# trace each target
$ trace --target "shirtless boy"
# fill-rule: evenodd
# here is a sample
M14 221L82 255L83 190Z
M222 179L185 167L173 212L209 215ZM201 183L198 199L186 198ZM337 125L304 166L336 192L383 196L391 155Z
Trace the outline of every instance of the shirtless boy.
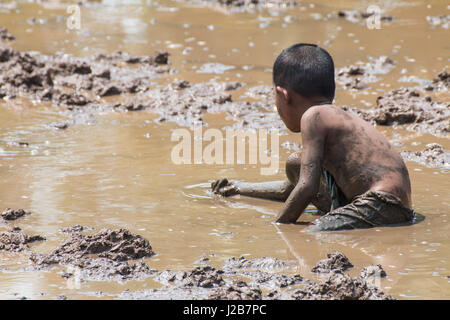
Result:
M364 228L393 224L410 223L414 220L414 212L411 208L411 189L408 171L400 155L383 135L372 126L354 114L346 112L342 109L332 104L335 92L334 63L328 52L318 46L310 44L296 44L284 50L275 61L273 69L273 78L277 110L282 120L289 130L302 133L303 152L293 153L286 162L286 170L287 180L256 183L250 183L221 179L212 183L212 192L226 196L237 194L274 200L285 201L284 207L275 220L279 223L295 223L310 203L326 214L317 219L304 231L325 231Z

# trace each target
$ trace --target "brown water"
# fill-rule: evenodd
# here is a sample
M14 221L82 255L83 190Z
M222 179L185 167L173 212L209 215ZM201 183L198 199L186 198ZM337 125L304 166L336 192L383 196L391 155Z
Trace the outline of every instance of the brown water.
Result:
M313 278L310 270L317 260L334 250L342 251L357 266L381 264L389 276L381 281L381 288L400 299L450 299L450 182L448 170L428 168L413 162L407 163L412 182L414 208L426 219L411 226L315 234L301 234L302 225L275 225L271 223L283 204L240 197L228 199L212 197L208 190L209 181L223 176L250 181L264 181L256 165L174 165L169 157L175 143L170 140L175 124L158 124L151 121L157 117L149 112L98 114L93 125L76 125L67 130L50 130L45 124L68 117L47 105L34 105L25 98L0 103L0 208L26 208L34 213L15 223L27 233L44 235L48 240L31 247L38 252L49 252L66 238L59 229L76 224L87 225L96 228L126 228L149 239L157 256L145 260L152 269L188 269L204 254L213 254L211 263L219 266L230 256L260 257L269 256L298 261L298 270L303 276ZM180 73L160 78L161 84L174 78L196 82L211 79L244 81L248 86L271 83L271 67L274 59L282 49L296 42L311 42L321 44L333 55L337 67L385 54L396 61L396 68L367 90L357 92L338 89L336 103L373 108L377 96L386 90L415 84L397 82L404 74L431 80L440 71L448 68L449 46L447 29L431 28L424 17L448 14L447 1L433 1L429 7L426 1L379 2L380 7L398 19L375 30L339 18L316 19L341 9L364 10L372 3L364 1L316 1L272 15L267 11L251 13L231 13L217 7L196 7L166 0L154 5L149 1L111 1L82 8L82 27L80 31L67 30L65 21L57 16L67 17L66 4L52 1L42 4L19 2L15 6L6 1L0 1L0 23L19 39L10 44L18 50L35 50L49 55L59 51L81 56L121 50L137 55L151 54L157 49L168 49L173 67ZM122 283L65 281L57 269L49 272L26 271L27 259L15 254L0 252L0 298L23 296L34 299L51 298L64 294L69 298L110 298L126 289L135 290L159 286L151 279ZM436 142L450 150L449 137L418 133L384 127L379 127L400 150L419 151L428 143ZM209 61L235 67L222 74L200 74L195 71ZM205 117L210 127L221 128L229 124L221 113ZM301 141L299 134L280 135L280 141ZM280 169L284 167L289 151L280 147ZM32 25L25 23L31 17L47 19L48 23ZM28 141L29 147L14 146L11 142ZM299 221L310 221L315 218L307 213ZM280 170L272 179L283 179L284 170ZM286 22L285 16L296 16L295 22ZM443 92L439 98L448 101L448 93Z

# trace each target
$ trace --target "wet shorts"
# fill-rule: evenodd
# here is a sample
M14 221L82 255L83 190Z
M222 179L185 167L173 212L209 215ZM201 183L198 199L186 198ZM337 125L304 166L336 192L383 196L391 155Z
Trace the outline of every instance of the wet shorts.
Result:
M324 171L324 176L332 201L332 206L331 211L313 222L313 226L309 227L306 231L324 231L341 230L363 228L369 228L379 226L395 224L412 223L415 215L413 210L403 205L399 198L389 193L381 191L369 191L361 195L356 197L350 202L348 202L342 192L336 184L333 178L328 172Z

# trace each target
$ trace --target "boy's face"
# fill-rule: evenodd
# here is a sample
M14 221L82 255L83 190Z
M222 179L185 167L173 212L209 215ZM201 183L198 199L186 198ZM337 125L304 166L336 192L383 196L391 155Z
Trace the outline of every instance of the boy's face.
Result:
M300 132L300 125L301 115L298 111L296 107L292 103L292 96L289 91L283 88L279 87L275 87L275 102L278 113L281 119L284 123L288 129L294 132Z

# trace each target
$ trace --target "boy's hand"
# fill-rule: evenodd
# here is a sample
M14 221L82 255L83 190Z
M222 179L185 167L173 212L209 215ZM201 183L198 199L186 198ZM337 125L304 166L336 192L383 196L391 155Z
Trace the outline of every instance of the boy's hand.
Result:
M239 189L231 182L226 178L222 178L222 179L217 180L212 183L211 186L213 193L218 194L219 194L226 197L234 195L239 194Z

